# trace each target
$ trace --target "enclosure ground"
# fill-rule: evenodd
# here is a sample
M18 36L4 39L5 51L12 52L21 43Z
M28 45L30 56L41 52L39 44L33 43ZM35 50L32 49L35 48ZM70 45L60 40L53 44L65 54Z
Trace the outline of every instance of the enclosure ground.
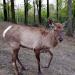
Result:
M75 38L66 37L65 35L64 40L64 41L58 45L55 49L51 49L52 53L53 51L54 56L50 66L48 69L42 68L41 67L42 73L42 75L75 75ZM11 56L12 50L10 48L5 42L2 37L2 33L3 31L7 26L13 24L11 23L5 22L1 22L0 25L0 75L14 75L13 66L12 68L11 60ZM19 57L23 64L28 70L22 72L23 75L38 75L37 70L37 64L35 56L33 51L27 49L21 48L20 52L19 53ZM47 54L41 54L41 62L44 66L45 65L49 62L47 62L49 58L49 55ZM18 64L19 69L20 71L20 67Z

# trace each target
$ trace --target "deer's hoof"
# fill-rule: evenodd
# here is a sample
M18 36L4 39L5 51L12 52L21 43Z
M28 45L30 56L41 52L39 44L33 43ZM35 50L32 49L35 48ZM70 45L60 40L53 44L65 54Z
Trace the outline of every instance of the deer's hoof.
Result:
M22 66L21 71L28 70L28 68L27 67L23 67Z
M47 66L42 66L42 68L50 68Z
M26 70L26 68L24 67L22 67L21 70Z
M18 75L23 75L22 71L21 73L20 71Z
M42 75L42 72L40 71L39 70L38 75Z
M14 74L16 75L22 75L22 73L20 72L16 73Z

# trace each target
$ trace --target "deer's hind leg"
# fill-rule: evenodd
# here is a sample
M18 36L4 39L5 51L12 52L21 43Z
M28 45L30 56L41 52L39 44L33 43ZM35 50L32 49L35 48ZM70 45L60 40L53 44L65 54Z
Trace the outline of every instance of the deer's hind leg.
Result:
M23 68L24 68L18 57L18 53L20 49L20 47L19 43L15 42L11 42L13 43L9 43L13 51L12 56L12 64L14 68L15 73L16 75L20 75L19 72L17 65L17 61L16 63L17 60L18 62L21 66Z
M12 64L14 68L14 70L16 75L19 75L19 72L16 61L17 59L17 50L19 49L13 49L12 58Z
M17 53L17 55L16 55L18 63L20 64L22 70L26 70L20 60L18 56L19 50L18 48Z

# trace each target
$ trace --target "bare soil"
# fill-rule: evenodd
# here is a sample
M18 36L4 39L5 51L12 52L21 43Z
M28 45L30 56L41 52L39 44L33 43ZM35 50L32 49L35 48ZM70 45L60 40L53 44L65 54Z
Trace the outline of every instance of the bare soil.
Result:
M42 75L75 75L75 37L73 38L72 38L65 36L64 39L64 41L58 45L55 49L51 49L51 52L52 50L54 56L50 66L47 70L46 68L41 68L42 72ZM14 71L12 65L11 59L12 51L10 47L5 42L2 37L2 33L3 31L7 26L13 24L11 23L5 22L1 22L0 25L0 75L14 75ZM27 49L21 48L20 52L19 53L19 57L24 66L29 70L23 71L22 70L22 75L38 75L37 70L37 64L35 56L33 51ZM46 65L48 62L49 58L49 54L45 53L47 54L41 54L41 64ZM20 68L19 64L18 66L20 71L21 71Z

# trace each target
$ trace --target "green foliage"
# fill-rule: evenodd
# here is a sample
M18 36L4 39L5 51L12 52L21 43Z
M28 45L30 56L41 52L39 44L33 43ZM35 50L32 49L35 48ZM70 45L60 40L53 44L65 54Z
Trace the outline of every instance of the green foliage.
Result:
M47 9L46 8L42 8L41 14L42 13L41 15L44 17L47 17Z
M67 3L68 5L67 0L58 0L58 5L59 3L58 8L58 10L59 22L63 22L67 20L68 18L68 8Z
M32 6L29 2L28 4L28 9L29 11L32 7Z
M0 21L3 21L4 16L3 15L2 9L0 7Z
M19 23L24 23L24 10L22 9L17 9L15 15L16 13L16 22Z
M59 22L63 22L67 20L68 18L68 11L67 0L58 0L59 7L58 5L59 12L58 16L59 14ZM24 8L23 7L21 8L20 6L19 8L15 10L15 15L17 23L24 23ZM28 23L32 24L33 22L34 24L34 12L33 8L35 8L31 5L33 4L30 4L29 0L28 2ZM42 4L41 11L41 15L42 19L41 17L42 24L45 24L46 26L47 22L47 6L44 4ZM57 21L56 14L56 6L52 4L49 4L49 15L51 16L49 16L53 21ZM10 2L8 3L7 1L7 13L9 10L9 17L11 20L11 7ZM72 1L72 7L73 15L75 18L75 0ZM34 0L35 2L36 9L37 11L37 7L39 4L39 0ZM38 15L35 15L35 18L36 22L35 23L39 22L38 21ZM0 12L0 21L2 17L3 20L3 12ZM1 4L0 2L0 8L4 7L3 6L2 2ZM8 7L9 5L9 9L8 11ZM42 1L43 1L44 0L42 0Z
M53 4L49 4L49 7L50 13L54 13L55 12L55 8Z
M74 19L75 17L75 0L73 0L72 5L72 9Z
M0 7L4 6L2 5L4 4L0 3Z

